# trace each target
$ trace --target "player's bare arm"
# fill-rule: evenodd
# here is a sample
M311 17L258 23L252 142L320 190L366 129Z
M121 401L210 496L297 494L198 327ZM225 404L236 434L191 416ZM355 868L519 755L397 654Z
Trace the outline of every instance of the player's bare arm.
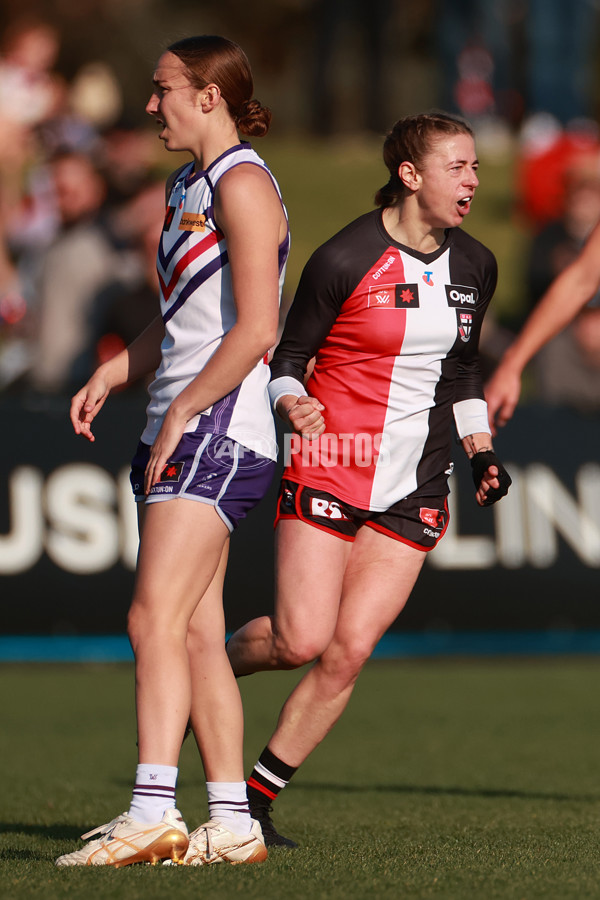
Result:
M84 436L91 442L96 441L91 429L92 422L104 404L112 389L122 386L154 371L160 362L160 346L165 333L161 317L157 316L131 344L110 360L99 367L85 386L72 398L70 413L71 421L76 434Z
M521 378L524 368L540 349L563 329L583 308L600 288L600 222L595 227L579 255L553 282L528 318L521 332L506 352L485 389L490 426L494 435L497 427L505 425L513 415L521 393Z

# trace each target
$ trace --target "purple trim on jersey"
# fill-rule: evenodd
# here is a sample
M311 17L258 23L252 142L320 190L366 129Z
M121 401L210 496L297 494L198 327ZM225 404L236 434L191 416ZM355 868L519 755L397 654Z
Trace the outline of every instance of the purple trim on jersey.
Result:
M213 418L215 425L218 431L227 431L230 424L233 412L241 389L241 385L239 385L221 400L217 405L217 409Z
M205 175L218 164L222 160L228 156L240 150L253 150L249 141L241 141L237 144L229 148L213 161L209 165L205 171Z
M163 323L168 322L173 315L178 311L188 298L198 288L209 278L220 269L228 262L228 255L226 250L221 255L210 262L199 272L193 278L189 279L184 288L177 297L177 299L170 308L163 316Z
M253 150L250 142L243 141L228 150L211 163L206 170L189 175L185 179L186 187L190 186L203 175L214 198L216 186L209 175L210 170L226 157L239 150ZM265 172L269 175L285 214L284 204L274 177L270 170L265 163L259 163L252 160L241 160L226 171L230 171L239 165L253 165ZM280 275L289 255L290 241L290 230L288 224L286 236L279 246L278 251L278 259L279 273ZM212 219L217 227L214 211L214 201L203 211L208 219Z
M174 255L185 241L188 239L188 232L183 231L168 253L164 255L162 244L162 239L159 243L158 252L158 261L166 275L166 270Z
M241 388L241 384L214 404L209 415L204 414L200 416L196 431L200 430L205 431L209 430L213 431L217 434L226 434L229 427L239 394Z
M281 274L286 263L289 254L290 244L290 232L288 227L286 236L279 246L278 250L278 254L279 274Z
M243 141L225 150L221 155L211 162L207 169L191 172L186 177L186 187L190 186L202 177L208 178L208 173L226 157L242 149L247 149L252 150L250 142L245 142Z

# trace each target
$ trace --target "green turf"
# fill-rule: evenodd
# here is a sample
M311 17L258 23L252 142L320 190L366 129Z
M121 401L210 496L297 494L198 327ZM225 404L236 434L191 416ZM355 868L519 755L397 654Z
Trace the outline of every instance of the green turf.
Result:
M245 867L220 866L198 870L135 866L121 870L55 869L53 857L76 847L78 834L113 817L128 805L135 760L132 669L128 666L1 667L2 722L0 752L3 768L0 838L0 897L9 900L29 897L144 900L148 898L229 898L305 900L309 898L454 898L458 900L597 898L600 894L598 871L600 791L598 781L600 661L560 659L548 662L500 661L370 663L362 677L348 711L331 735L302 768L277 804L277 821L283 831L302 843L299 852L273 851L265 864ZM264 745L281 702L297 674L275 673L241 681L247 713L247 759L249 766ZM207 816L203 780L195 749L190 741L183 749L178 803L192 827Z

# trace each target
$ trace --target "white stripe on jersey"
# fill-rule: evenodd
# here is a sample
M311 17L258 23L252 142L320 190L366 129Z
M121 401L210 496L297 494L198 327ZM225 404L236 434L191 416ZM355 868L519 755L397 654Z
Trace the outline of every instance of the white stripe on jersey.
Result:
M397 249L403 263L405 283L418 283L420 308L406 310L406 327L401 353L396 359L391 379L382 443L390 452L394 461L402 460L402 465L377 465L373 481L370 504L370 509L387 509L401 497L405 497L417 488L417 468L430 432L428 415L435 404L435 394L442 370L442 362L456 341L456 311L448 305L444 286L450 283L449 250L425 267L423 261ZM431 273L429 284L423 280L424 267ZM387 453L382 459L388 461Z

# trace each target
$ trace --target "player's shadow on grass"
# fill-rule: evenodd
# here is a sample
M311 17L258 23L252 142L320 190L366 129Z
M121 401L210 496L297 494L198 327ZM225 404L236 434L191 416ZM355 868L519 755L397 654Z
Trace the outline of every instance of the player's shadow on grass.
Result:
M20 834L28 836L39 836L53 840L77 840L86 830L86 826L76 826L60 824L54 824L48 825L24 823L4 823L0 822L0 834Z
M384 785L370 784L347 784L298 782L294 786L311 791L330 791L347 793L362 792L371 792L416 794L493 798L507 798L579 802L591 803L600 801L600 795L595 794L580 795L512 789L478 788L448 787L429 785L422 786L416 785L388 784Z

